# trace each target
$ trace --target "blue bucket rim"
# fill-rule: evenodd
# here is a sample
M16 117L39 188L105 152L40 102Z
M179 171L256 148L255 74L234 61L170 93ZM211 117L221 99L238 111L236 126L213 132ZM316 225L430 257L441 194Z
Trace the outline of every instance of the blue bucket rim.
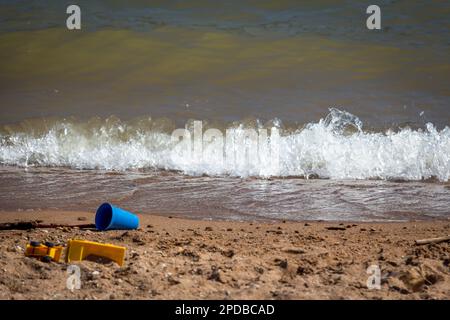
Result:
M100 230L106 230L110 227L112 223L113 213L113 207L110 203L106 202L104 203L102 203L98 208L96 212L95 223L97 229ZM100 223L99 219L103 219L105 218L100 215L101 210L105 207L108 207L109 211L109 220L108 224L103 223L105 222Z

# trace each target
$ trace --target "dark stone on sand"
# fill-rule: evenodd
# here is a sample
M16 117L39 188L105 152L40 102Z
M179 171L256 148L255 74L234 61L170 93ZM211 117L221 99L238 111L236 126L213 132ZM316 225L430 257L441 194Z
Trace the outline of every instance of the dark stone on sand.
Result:
M286 269L288 265L287 259L282 259L276 258L274 261L276 266L278 266L284 269Z
M133 242L139 245L144 245L145 243L143 240L137 237L134 237L132 240Z
M331 227L326 227L327 230L337 230L342 231L346 230L346 227L334 226L329 226Z
M402 294L408 294L410 293L407 289L398 287L399 286L392 286L391 288L396 291L400 292Z
M415 257L411 256L407 256L405 260L405 264L407 265L418 266L419 264L419 263L416 259Z
M398 265L399 264L393 261L386 261L388 264L394 267L397 267Z
M302 266L298 266L296 273L299 275L304 275L313 273L312 269L308 267Z
M140 255L136 252L133 252L130 258L133 259L140 257L138 256Z
M192 270L191 269L190 273L196 275L203 275L203 270L201 268L197 268Z
M209 275L208 276L208 280L216 281L219 282L223 283L222 278L221 280L219 269L215 266L211 266L211 271Z
M222 255L226 257L231 258L235 255L235 253L232 249L228 249L230 250L222 251Z
M303 249L294 247L289 247L287 248L283 248L282 251L287 253L296 254L302 254L306 252Z
M212 227L209 227L209 226L205 228L205 231L213 231Z
M88 219L85 217L78 217L78 219L77 217L78 221L85 221Z
M180 281L176 279L171 276L168 276L167 279L170 285L176 285L180 283Z
M183 249L179 254L184 256L187 257L191 258L194 262L198 262L200 259L200 257L196 252L188 250L189 249Z
M264 273L264 269L262 267L256 266L254 268L256 272L260 273L258 274L263 274Z
M436 283L442 279L443 278L438 275L434 274L428 274L425 276L425 280L431 285L435 284Z

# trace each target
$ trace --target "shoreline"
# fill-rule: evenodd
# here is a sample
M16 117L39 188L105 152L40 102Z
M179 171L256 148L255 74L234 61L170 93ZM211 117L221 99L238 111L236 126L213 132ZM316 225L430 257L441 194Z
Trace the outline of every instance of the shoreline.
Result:
M414 240L450 235L450 220L397 222L269 221L244 221L198 220L141 214L139 230L98 232L94 229L60 228L0 231L1 244L0 255L0 299L450 299L450 242L417 246ZM85 261L74 263L81 268L81 289L72 292L66 288L67 265L62 259L60 263L45 263L23 255L24 246L31 240L65 243L74 238L115 244L127 247L125 264L122 268L112 262L104 263ZM0 223L36 220L48 223L77 225L94 222L95 212L44 210L42 211L0 212ZM381 289L368 289L366 283L368 278L367 267L378 264L381 271Z
M440 217L433 217L427 216L421 219L395 220L391 219L381 220L353 220L349 219L345 220L305 219L297 220L288 218L272 219L259 216L248 215L249 219L227 218L220 217L206 218L194 215L172 214L153 212L144 212L137 214L140 217L155 217L171 219L175 219L193 221L232 223L257 223L266 224L289 223L319 223L342 224L379 224L402 223L440 222L450 222L450 217L446 218ZM2 217L7 217L16 221L35 219L39 219L50 216L53 220L52 214L65 214L71 216L74 214L79 214L82 216L95 216L95 209L92 211L76 209L38 209L0 210L0 223L12 222L12 220L7 221ZM60 221L67 221L64 218ZM247 215L242 216L247 218Z

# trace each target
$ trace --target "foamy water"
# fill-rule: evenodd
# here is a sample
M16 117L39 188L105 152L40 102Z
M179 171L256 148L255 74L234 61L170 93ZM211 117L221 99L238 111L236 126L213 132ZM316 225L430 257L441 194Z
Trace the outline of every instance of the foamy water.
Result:
M56 121L45 130L38 132L26 126L19 130L5 127L1 135L0 156L0 164L24 167L34 166L110 170L120 171L142 169L155 169L180 171L189 175L226 175L244 177L313 177L339 179L352 179L421 180L433 178L443 181L448 181L450 177L450 131L448 127L438 131L430 122L424 128L415 130L407 128L389 130L385 132L368 132L363 130L362 122L355 115L332 108L330 114L317 122L308 124L290 133L284 133L280 128L281 136L277 143L279 154L279 164L273 165L270 150L258 150L258 152L247 152L245 157L236 157L229 161L218 161L217 154L212 154L211 149L222 151L225 156L226 142L223 149L217 149L213 142L204 142L203 157L186 157L180 146L183 142L172 141L170 132L160 131L142 126L137 127L125 122L107 120L96 124ZM241 124L230 128L233 134L238 135L247 127Z

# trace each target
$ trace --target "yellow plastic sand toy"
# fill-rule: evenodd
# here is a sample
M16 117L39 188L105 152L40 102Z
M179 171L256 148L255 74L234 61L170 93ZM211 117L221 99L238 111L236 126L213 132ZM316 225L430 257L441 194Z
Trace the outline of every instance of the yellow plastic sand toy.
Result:
M42 244L36 241L31 241L26 247L25 256L30 257L34 257L40 259L41 261L48 262L52 261L59 262L62 252L64 246L57 246L51 242L46 242Z
M104 244L90 241L80 240L69 240L68 242L66 254L66 262L79 261L84 260L90 256L100 257L109 259L118 263L121 267L124 262L126 248L110 244Z

